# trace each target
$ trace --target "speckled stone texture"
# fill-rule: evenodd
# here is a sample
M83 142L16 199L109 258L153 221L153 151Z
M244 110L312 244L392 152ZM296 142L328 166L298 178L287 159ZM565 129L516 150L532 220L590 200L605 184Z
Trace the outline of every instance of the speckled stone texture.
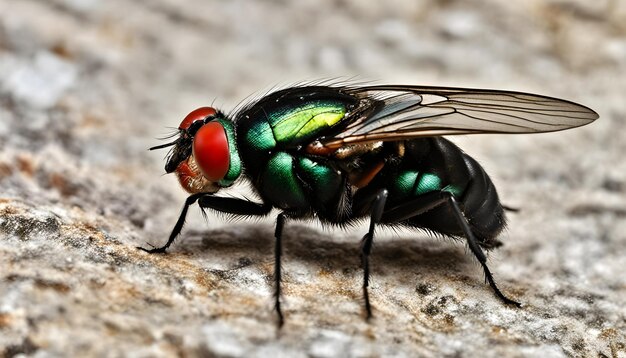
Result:
M626 2L618 0L440 1L188 1L0 0L0 356L271 357L626 357L626 135ZM482 271L461 242L429 237L425 233L381 231L373 249L371 296L375 318L367 324L363 317L358 249L364 225L347 230L323 228L313 222L288 222L284 233L284 328L278 333L272 305L273 223L276 213L260 221L234 221L212 214L206 223L194 207L181 237L167 255L147 255L134 247L164 243L186 196L172 176L162 176L164 151L147 152L194 108L212 103L228 112L247 96L304 80L353 76L358 81L495 88L534 92L582 102L602 116L593 125L561 133L517 136L467 136L452 139L482 163L497 185L504 204L522 209L511 216L508 230L500 237L506 245L490 254L490 264L503 291L524 303L520 310L503 306L483 280ZM239 185L232 195L244 195L247 189Z

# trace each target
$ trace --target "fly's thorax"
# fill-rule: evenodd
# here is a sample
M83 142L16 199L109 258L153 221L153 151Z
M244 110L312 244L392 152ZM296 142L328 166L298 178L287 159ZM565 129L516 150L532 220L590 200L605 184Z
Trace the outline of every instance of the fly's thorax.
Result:
M317 87L308 89L297 88L286 91L278 91L236 114L237 139L247 174L257 180L275 153L282 151L291 152L306 153L305 149L309 143L341 126L344 119L352 112L358 101L353 96L347 95L333 89L321 89Z

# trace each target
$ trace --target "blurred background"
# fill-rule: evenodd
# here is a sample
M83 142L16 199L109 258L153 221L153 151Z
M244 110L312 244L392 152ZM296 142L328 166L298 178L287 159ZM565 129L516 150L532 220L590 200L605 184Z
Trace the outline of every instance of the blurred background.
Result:
M626 2L620 0L436 1L197 1L0 0L0 356L24 353L161 356L176 355L261 356L271 354L321 356L469 356L477 354L625 357L626 181L626 122ZM163 243L186 197L173 176L163 176L164 151L148 152L194 108L212 104L228 112L248 96L263 94L270 89L319 79L502 89L532 92L576 101L597 110L601 118L589 126L565 132L539 135L459 137L453 140L482 163L498 187L503 203L523 209L511 217L504 248L490 257L502 288L527 305L519 312L502 306L482 282L481 272L460 244L431 238L424 234L387 233L374 250L373 303L377 320L368 326L360 315L360 273L357 252L361 231L329 230L297 222L286 232L285 291L287 323L282 337L275 337L271 297L273 217L258 223L231 223L211 216L208 225L194 209L183 237L167 256L149 256L135 251L134 246Z

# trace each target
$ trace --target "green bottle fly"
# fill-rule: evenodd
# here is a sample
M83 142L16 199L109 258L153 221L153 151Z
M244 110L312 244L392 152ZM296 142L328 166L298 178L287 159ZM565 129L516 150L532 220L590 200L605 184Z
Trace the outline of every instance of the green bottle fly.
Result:
M312 85L279 90L244 106L231 116L210 107L202 107L190 113L179 126L179 136L172 142L151 149L173 146L166 163L166 172L176 174L181 184L190 194L165 246L144 251L161 254L171 245L182 229L189 206L197 202L200 207L241 216L264 216L277 209L275 264L275 305L281 326L284 322L280 299L282 231L285 220L316 217L324 223L344 226L362 218L370 218L370 226L361 243L361 255L364 272L363 289L366 317L372 317L368 291L369 275L369 259L376 225L399 226L423 229L447 236L466 240L471 251L481 264L488 282L496 294L505 304L520 305L499 290L488 267L484 251L502 245L497 237L506 224L505 212L494 185L482 167L472 158L442 136L485 133L533 133L559 131L588 124L599 117L592 109L569 101L539 95L506 91L435 87L403 86L330 86ZM239 180L249 181L259 198L259 202L215 194Z

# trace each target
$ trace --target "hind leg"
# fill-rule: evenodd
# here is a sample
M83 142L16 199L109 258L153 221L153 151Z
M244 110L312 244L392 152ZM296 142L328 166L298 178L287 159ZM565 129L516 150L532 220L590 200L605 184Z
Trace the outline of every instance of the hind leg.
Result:
M481 265L483 269L486 279L497 296L505 303L519 307L520 303L509 298L504 295L497 286L492 274L487 265L487 259L476 238L472 231L466 218L453 195L447 192L442 191L438 192L433 192L422 195L412 200L384 211L382 218L382 222L389 223L397 223L419 215L442 205L448 205L451 209L468 243L469 248Z

